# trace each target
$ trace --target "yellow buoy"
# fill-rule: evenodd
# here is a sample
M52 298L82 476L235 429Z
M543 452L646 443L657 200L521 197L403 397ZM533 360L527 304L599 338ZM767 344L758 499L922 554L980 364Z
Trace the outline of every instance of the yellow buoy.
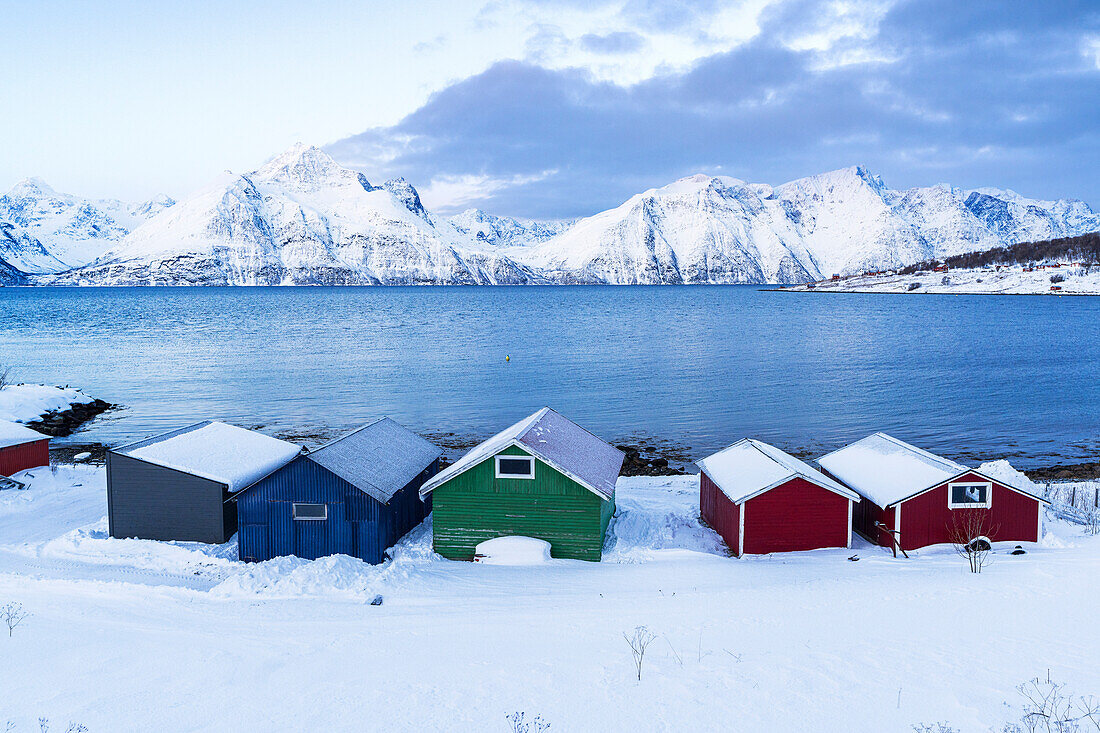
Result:
M505 355L507 356L505 358L506 362L510 362L510 355Z

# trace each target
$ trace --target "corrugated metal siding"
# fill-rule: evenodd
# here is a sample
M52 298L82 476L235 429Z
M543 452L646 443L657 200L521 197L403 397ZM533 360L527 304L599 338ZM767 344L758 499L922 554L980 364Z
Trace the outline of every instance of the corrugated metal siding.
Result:
M995 482L993 484L991 509L950 509L948 502L948 483L971 481L986 482L985 478L972 474L966 474L902 503L901 522L901 542L904 550L917 549L928 545L951 542L956 519L968 514L980 516L986 535L995 541L1038 541L1040 504L1037 500L1023 495Z
M538 538L550 543L552 557L598 561L601 556L605 530L614 502L606 501L536 458L534 479L496 479L493 456L484 461L447 481L433 491L434 550L445 557L457 560L471 560L477 543L502 536L519 535ZM513 445L499 454L529 455Z
M45 437L41 440L0 448L0 475L10 476L18 472L32 468L49 465L49 452L48 447L49 439Z
M236 530L233 511L227 512L224 501L227 495L223 484L108 451L107 465L109 528L111 536L121 538L134 537L159 540L194 541L219 544L227 541Z
M832 547L845 547L849 546L848 519L849 499L803 479L796 477L743 503L744 527L743 549L746 554L799 551Z
M393 496L388 504L380 503L343 479L302 455L240 494L236 501L241 529L239 551L242 560L262 560L291 555L312 559L334 554L346 554L376 564L383 561L385 550L423 520L430 508L419 500L419 486L439 469L437 462ZM322 521L297 521L293 519L293 503L323 503L328 506L328 518Z
M700 471L700 513L701 519L721 536L730 550L735 555L739 553L739 535L740 507L729 499L708 476L705 471Z

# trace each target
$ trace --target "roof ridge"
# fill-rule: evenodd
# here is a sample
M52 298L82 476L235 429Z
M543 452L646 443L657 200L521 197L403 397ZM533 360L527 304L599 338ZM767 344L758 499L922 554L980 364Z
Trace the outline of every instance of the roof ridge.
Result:
M938 455L883 432L876 432L874 435L880 436L899 446L915 452L925 457L930 458L943 464L949 465L953 468L961 466L964 470L969 468L965 465L944 457Z
M616 447L583 426L571 419L563 415L559 412L547 406L538 411L544 413L550 412L562 418L600 442L608 445L615 450L621 453L625 456L625 453ZM541 420L541 415L538 419L534 420L529 428L521 436L515 439L520 440Z
M541 420L549 412L553 412L560 415L547 406L544 406L531 415L526 418L519 423L522 428L525 422L527 426L518 434L512 439L521 441Z
M388 416L382 416L336 437L323 444L310 452L312 454L317 453L358 433L384 420L389 419Z

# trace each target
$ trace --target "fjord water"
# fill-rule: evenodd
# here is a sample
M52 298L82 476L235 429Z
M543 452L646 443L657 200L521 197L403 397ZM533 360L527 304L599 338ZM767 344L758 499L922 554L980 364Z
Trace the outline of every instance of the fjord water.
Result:
M1100 299L1070 297L830 295L763 292L754 287L593 287L254 288L0 288L0 364L10 364L18 381L76 385L92 395L124 406L67 440L116 444L205 419L219 419L276 433L330 435L385 414L428 436L452 433L463 439L483 438L548 404L605 438L616 441L654 438L689 449L696 458L747 435L815 456L878 429L955 458L973 460L1006 457L1025 467L1095 459L1100 446Z

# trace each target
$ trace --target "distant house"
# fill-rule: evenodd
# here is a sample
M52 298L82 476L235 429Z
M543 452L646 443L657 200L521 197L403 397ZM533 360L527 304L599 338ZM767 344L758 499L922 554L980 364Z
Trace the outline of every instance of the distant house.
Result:
M109 530L112 537L225 543L237 529L236 505L227 500L234 494L292 460L301 451L299 446L252 431L223 423L206 421L107 451L107 469Z
M479 445L424 484L420 495L433 497L434 550L449 559L472 560L477 544L500 536L526 536L550 542L552 557L599 561L605 536L614 508L614 490L625 454L549 408L544 408Z
M49 437L17 423L0 420L0 476L9 476L27 469L49 465Z
M917 549L928 545L974 539L972 535L985 537L993 541L1038 541L1041 537L1042 506L1049 502L1026 491L984 475L963 465L921 449L883 433L875 434L820 458L818 462L824 472L859 493L863 499L856 507L854 527L864 537L883 546L891 546L895 538L903 550Z
M697 462L700 469L700 513L703 520L721 535L736 556L851 546L852 506L860 500L854 491L825 476L804 462L768 444L753 439L745 439Z
M347 554L375 564L383 561L385 551L424 519L430 509L430 500L422 502L419 493L421 485L438 471L441 449L390 419L384 417L310 452L304 453L236 495L239 551L241 560L261 560L290 555L311 559L334 554Z

